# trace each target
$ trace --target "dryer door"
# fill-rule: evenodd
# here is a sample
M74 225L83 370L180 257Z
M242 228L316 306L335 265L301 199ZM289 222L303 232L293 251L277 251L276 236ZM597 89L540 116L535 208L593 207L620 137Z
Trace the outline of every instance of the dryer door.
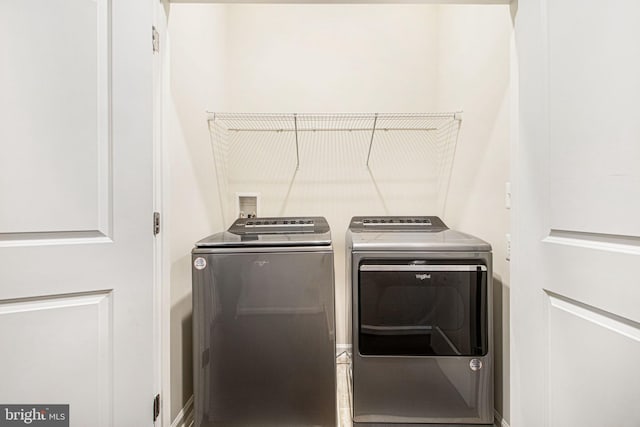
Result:
M366 261L359 266L359 316L358 341L360 354L370 356L483 356L488 351L487 326L487 266L479 264L445 264L431 265L412 262L393 263L387 262Z

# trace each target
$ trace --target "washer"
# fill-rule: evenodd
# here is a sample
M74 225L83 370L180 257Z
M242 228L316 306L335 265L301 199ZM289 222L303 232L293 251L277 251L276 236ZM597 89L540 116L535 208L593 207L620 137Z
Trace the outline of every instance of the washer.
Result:
M198 242L192 252L193 292L194 403L196 427L231 426L336 426L336 388L333 248L328 222L322 217L238 219L226 232L215 234Z
M448 228L438 216L414 217L353 217L347 233L347 275L351 292L353 357L352 378L354 425L389 425L466 426L470 425L493 426L492 287L492 262L491 245L477 238Z

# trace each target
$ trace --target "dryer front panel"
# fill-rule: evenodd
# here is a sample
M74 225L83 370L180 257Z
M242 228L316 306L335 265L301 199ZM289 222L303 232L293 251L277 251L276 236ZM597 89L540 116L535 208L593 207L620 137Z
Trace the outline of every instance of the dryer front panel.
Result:
M415 424L488 426L493 424L493 365L491 328L492 286L491 253L487 252L353 252L351 274L353 337L353 425L372 423L407 425Z

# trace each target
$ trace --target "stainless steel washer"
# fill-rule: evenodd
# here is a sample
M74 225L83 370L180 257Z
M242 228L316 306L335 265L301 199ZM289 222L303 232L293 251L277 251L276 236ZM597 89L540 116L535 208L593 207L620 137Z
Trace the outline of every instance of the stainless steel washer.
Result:
M492 257L490 244L469 235L451 230L437 217L353 217L347 235L347 266L351 292L353 356L352 379L354 425L419 425L438 426L493 425L492 289Z
M198 242L192 253L193 270L193 330L195 427L232 426L336 426L334 270L332 242L328 223L321 217L297 218L273 218L239 219L225 232L216 234Z

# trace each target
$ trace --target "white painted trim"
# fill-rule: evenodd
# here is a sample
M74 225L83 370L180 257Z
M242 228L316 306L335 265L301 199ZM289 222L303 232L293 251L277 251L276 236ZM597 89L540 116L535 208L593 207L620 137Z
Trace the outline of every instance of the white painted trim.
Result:
M640 238L631 236L625 236L565 230L559 230L551 229L548 237L542 241L549 243L579 247L591 249L616 252L635 255L640 254Z
M113 37L111 8L112 10L112 0L97 1L98 23L98 56L97 61L98 91L97 89L98 111L97 123L98 127L98 230L111 240L113 229L113 174L113 152L112 101L112 50L111 41Z
M14 299L0 300L0 315L29 312L35 311L83 306L100 304L104 304L105 298L110 298L112 290L102 290L85 293L38 296L33 297ZM109 299L105 300L109 303Z
M510 42L510 76L509 92L510 112L509 123L510 127L509 134L510 141L509 145L510 189L510 210L509 215L510 221L509 258L508 262L509 280L513 283L512 279L514 276L512 258L514 244L519 244L520 232L515 228L517 223L514 218L518 213L520 200L518 192L522 186L520 173L515 173L519 168L520 132L520 87L518 47L518 42L516 30L516 18L518 2L510 2L510 12L513 25ZM508 339L510 356L508 362L509 370L503 369L503 374L517 372L517 367L514 361L514 342L513 329L511 325L513 315L511 311L508 316L509 326L507 330L503 329L503 339ZM514 383L513 375L509 374L503 392L503 396L510 396L508 406L513 398ZM493 410L500 426L509 427L508 423L503 419L501 414ZM513 293L510 293L509 310L512 310ZM506 402L503 397L503 407Z
M154 211L161 213L160 234L155 237L154 246L154 326L154 388L156 393L160 393L160 416L154 424L155 427L168 427L171 422L170 341L170 316L171 302L170 285L169 234L168 225L169 176L167 170L167 140L166 103L170 93L169 80L169 45L167 35L167 26L169 6L168 0L154 1L153 22L159 36L159 52L151 53L153 65L153 98L154 120L153 127L154 155Z
M36 246L59 245L90 244L94 244L113 243L113 241L105 232L98 230L91 230L81 231L46 232L4 233L0 233L0 247L17 247Z
M494 408L494 412L495 424L497 427L510 427L506 420L504 420L500 414Z
M366 4L509 4L512 0L170 0L171 3L209 3L213 4L238 3L276 4Z
M193 425L194 421L193 416L194 418L193 403L193 395L192 395L177 415L173 422L171 423L170 427L189 427Z
M637 342L640 342L640 329L637 323L629 319L624 318L588 305L546 291L549 298L550 306L587 321Z

